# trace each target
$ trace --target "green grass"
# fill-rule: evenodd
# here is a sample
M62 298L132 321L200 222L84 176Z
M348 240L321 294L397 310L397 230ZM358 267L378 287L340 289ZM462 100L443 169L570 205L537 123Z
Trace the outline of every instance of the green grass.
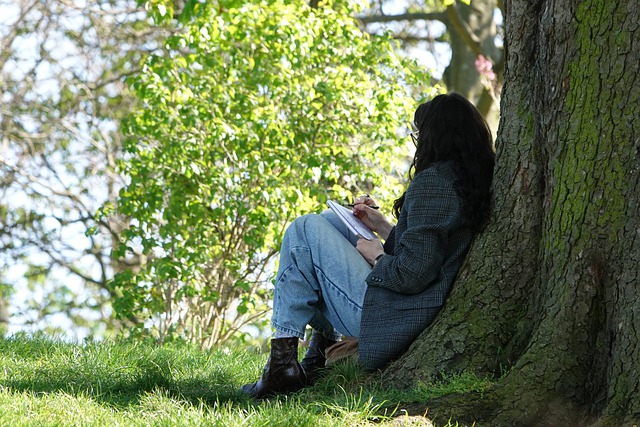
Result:
M258 402L239 393L239 387L258 378L267 356L243 349L204 351L182 344L155 345L105 341L71 344L40 336L32 337L21 335L10 338L0 338L0 426L277 426L298 427L388 425L403 418L402 404L421 402L449 393L472 390L481 391L491 384L472 377L458 377L446 382L420 386L411 392L388 390L373 382L355 365L339 365L315 385L294 395ZM443 427L450 424L445 422L438 425Z

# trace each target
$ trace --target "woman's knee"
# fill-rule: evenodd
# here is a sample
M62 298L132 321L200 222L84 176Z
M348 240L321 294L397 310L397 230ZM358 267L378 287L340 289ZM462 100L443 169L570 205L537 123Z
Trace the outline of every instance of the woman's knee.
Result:
M308 228L322 228L330 225L327 220L323 215L314 213L309 213L311 214L306 214L301 216L297 218L294 222L303 227Z
M299 217L294 220L289 227L288 232L302 233L306 236L318 237L326 233L327 227L331 227L331 224L319 214L311 213L313 214L307 214Z

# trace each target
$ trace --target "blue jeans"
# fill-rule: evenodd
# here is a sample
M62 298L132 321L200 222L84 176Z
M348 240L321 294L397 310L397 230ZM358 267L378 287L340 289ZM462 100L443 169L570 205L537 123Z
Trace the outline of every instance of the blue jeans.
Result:
M372 268L354 246L358 238L348 230L332 211L326 211L321 214L311 214L297 218L288 228L284 235L280 255L280 262L276 280L273 307L272 325L278 333L303 338L307 324L328 338L337 341L342 335L359 337L362 308L367 285L365 280Z

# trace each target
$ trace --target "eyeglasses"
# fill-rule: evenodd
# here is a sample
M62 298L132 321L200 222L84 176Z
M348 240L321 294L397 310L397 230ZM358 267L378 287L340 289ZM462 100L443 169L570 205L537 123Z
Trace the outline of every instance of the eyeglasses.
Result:
M417 147L418 143L419 133L419 129L418 131L413 123L410 124L410 129L412 129L412 132L409 134L415 146Z

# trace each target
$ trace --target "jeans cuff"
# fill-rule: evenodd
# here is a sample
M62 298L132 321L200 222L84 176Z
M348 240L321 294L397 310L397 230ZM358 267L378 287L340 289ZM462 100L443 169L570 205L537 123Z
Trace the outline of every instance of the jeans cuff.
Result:
M272 326L277 332L294 337L297 337L302 340L305 338L304 330L302 333L289 328L279 326L273 322L272 321Z
M333 341L340 341L343 335L334 330L328 331L322 328L319 328L316 324L312 323L310 323L311 328L324 336L326 338Z

